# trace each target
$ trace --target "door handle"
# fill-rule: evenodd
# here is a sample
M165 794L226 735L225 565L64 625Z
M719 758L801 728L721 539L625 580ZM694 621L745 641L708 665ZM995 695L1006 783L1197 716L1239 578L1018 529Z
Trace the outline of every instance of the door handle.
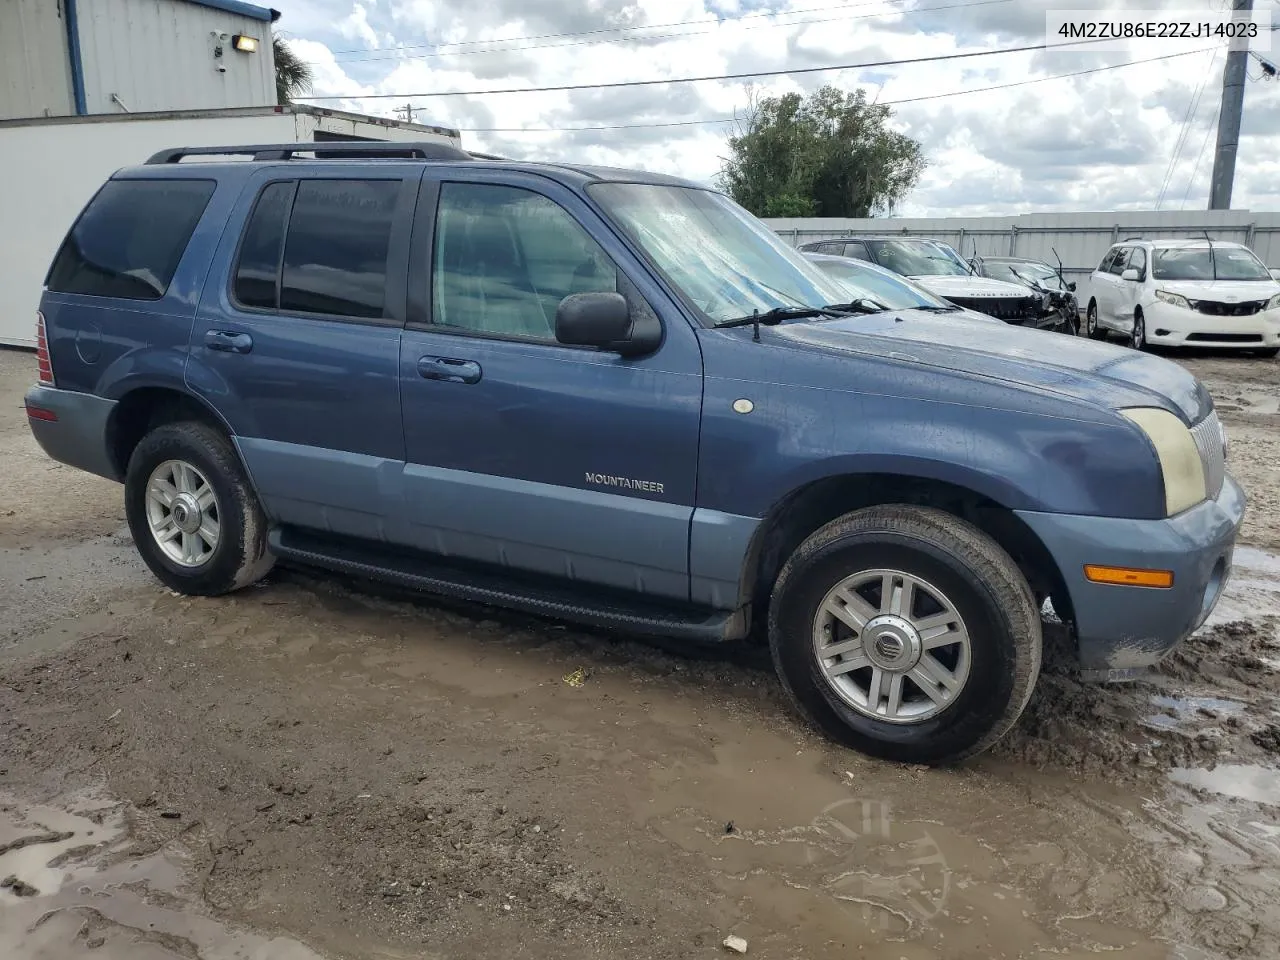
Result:
M419 358L417 366L419 375L425 379L472 384L479 382L482 376L481 366L477 362L460 359L427 355Z
M208 330L205 335L204 342L206 347L211 350L243 354L247 354L252 350L253 342L251 336L247 334L220 330Z

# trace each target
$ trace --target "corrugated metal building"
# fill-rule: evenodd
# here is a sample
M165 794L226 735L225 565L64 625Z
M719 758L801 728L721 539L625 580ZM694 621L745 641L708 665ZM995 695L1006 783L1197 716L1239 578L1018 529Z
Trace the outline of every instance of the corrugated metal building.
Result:
M276 103L271 27L279 12L234 0L5 0L0 5L0 119L268 106ZM237 49L237 36L256 41L256 49Z

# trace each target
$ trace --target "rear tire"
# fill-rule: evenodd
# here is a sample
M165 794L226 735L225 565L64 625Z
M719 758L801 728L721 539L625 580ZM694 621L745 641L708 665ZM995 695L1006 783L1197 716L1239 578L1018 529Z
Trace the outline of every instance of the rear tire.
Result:
M1107 333L1105 329L1100 326L1096 301L1091 300L1087 308L1086 314L1085 331L1086 335L1089 339L1101 341L1107 339Z
M271 570L275 560L266 547L267 522L232 444L222 432L203 422L189 421L163 425L146 434L132 453L125 478L126 515L136 547L150 570L164 585L186 595L215 596L238 590L259 580Z
M958 761L988 749L1013 726L1028 702L1040 670L1042 641L1039 611L1027 582L1009 555L985 533L948 513L929 508L885 504L849 513L813 533L788 560L775 585L770 605L769 638L775 667L785 689L799 711L828 736L849 747L879 758L932 765Z

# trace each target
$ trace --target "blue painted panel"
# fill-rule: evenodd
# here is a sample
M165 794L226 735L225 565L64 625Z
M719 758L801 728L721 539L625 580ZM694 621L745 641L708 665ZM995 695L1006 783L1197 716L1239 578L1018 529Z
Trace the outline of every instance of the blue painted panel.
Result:
M654 595L684 599L688 596L687 551L690 508L678 504L408 463L405 468L403 518L408 521L407 530L395 530L393 535L416 547L444 556L457 556L514 569L537 572Z
M375 540L401 542L404 538L389 531L387 518L402 501L403 461L320 447L251 437L237 437L235 441L269 517L278 521L330 532Z
M996 379L923 362L924 347L901 347L875 336L844 332L841 349L821 349L813 341L824 324L818 321L805 332L765 329L760 343L752 342L750 330L703 331L707 370L700 455L698 506L744 516L762 516L786 494L827 475L889 473L940 480L970 488L1012 509L1150 518L1163 515L1163 488L1158 465L1143 435L1088 394L1078 399L1035 385ZM1116 402L1146 402L1146 390L1100 386L1099 393ZM740 415L731 406L739 398L751 399L754 410ZM1034 333L1053 342L1054 334Z
M698 507L692 517L689 554L690 558L691 601L720 609L737 609L745 561L752 539L761 523L759 518L740 516Z

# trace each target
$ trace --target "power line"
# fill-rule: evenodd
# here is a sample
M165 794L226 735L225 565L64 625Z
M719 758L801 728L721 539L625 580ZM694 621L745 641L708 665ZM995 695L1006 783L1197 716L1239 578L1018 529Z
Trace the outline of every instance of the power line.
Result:
M1211 124L1207 129L1198 155L1185 191L1182 201L1181 209L1185 209L1192 188L1198 175L1198 171L1208 142L1210 138L1214 133L1216 128L1216 124Z
M1186 110L1183 121L1158 194L1155 209L1160 210L1172 181L1182 151L1186 144L1190 131L1190 124L1196 113L1204 90L1212 74L1218 51L1215 47L1208 68L1194 89Z
M861 3L809 8L787 11L767 11L744 14L738 17L725 17L712 20L703 19L641 25L621 26L573 32L544 34L519 37L484 40L458 41L441 45L454 47L507 42L577 37L691 25L719 24L739 22L756 18L797 15L805 13L826 12L854 7L878 5L882 0L866 0ZM387 49L391 51L398 50L419 49L438 45L430 43L406 44ZM336 55L347 53L368 53L368 47L331 51ZM908 0L883 0L892 3L904 3Z
M343 64L366 62L388 62L395 63L436 58L488 54L503 54L538 49L617 43L635 43L696 37L716 32L718 26L710 29L649 36L623 36L575 40L565 43L541 43L480 50L445 51L405 56L394 55L399 50L410 49L403 47L377 52L394 54L390 56L372 56L354 57L334 61ZM965 1L930 7L888 11L852 16L845 14L833 17L783 22L770 22L744 25L742 29L793 27L833 22L847 22L895 16L906 16L944 10L1010 3L1014 0L963 0ZM735 23L735 19L716 23ZM315 65L320 61L307 61Z
M791 75L957 60L1044 50L1042 43L1000 49L972 51L916 57L802 68L791 68L731 74L612 82L478 90L381 93L364 95L334 95L295 97L298 101L382 99L406 97L421 98L451 96L476 96L506 94L558 92L592 89L612 89L710 81L736 80ZM1082 45L1110 41L1106 40L1085 40L1077 42Z
M1123 63L975 88L886 101L880 101L880 105L888 106L914 103L1006 89L1049 81L1078 77L1201 53L1210 48L1202 49L1130 61ZM480 133L564 132L681 127L736 122L743 118L731 117L680 121L564 127L552 127L456 128L459 132Z

